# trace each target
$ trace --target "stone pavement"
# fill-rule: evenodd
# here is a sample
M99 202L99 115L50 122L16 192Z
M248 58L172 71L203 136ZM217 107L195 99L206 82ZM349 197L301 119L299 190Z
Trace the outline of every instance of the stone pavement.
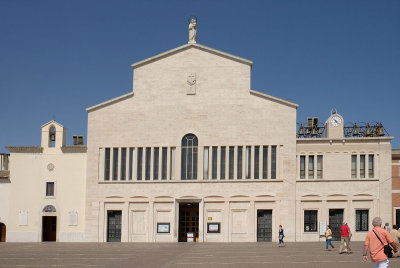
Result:
M177 243L154 244L134 243L49 243L0 243L0 267L139 267L169 267L178 268L189 267L193 268L202 267L280 267L294 267L299 268L308 267L338 267L342 268L349 267L372 267L370 262L366 263L362 262L362 242L352 242L354 253L350 255L346 254L339 255L337 251L340 242L334 242L335 251L324 251L325 242L310 242L288 243L286 247L280 249L276 243L215 243L199 244ZM400 267L400 258L392 258L390 262L390 267Z

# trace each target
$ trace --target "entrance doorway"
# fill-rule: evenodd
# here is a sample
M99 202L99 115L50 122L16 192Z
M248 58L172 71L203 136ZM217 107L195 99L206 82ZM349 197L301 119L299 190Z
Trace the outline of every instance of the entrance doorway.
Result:
M1 223L0 224L0 242L5 242L6 240L6 228L5 224Z
M332 232L332 240L335 241L340 241L341 239L341 234L340 227L342 226L343 222L344 209L330 209L329 212L329 224L331 228Z
M180 203L179 206L179 237L178 241L181 242L187 242L187 234L189 233L193 233L193 237L195 242L198 238L199 236L199 204L197 203Z
M107 214L107 242L121 242L121 227L122 211L118 210L120 211L108 211Z
M57 217L55 216L43 216L42 219L42 241L56 241L57 223Z
M272 240L272 210L257 210L257 241L260 242L271 242Z
M395 218L396 216L395 220L396 218L395 223L399 229L400 225L400 209L396 209L396 215Z

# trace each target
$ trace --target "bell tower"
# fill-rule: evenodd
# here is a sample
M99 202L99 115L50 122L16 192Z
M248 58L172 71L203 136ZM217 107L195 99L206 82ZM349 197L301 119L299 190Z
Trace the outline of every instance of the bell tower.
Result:
M41 145L44 149L53 148L60 148L66 144L66 128L61 125L55 121L53 120L41 126L42 131L41 140Z

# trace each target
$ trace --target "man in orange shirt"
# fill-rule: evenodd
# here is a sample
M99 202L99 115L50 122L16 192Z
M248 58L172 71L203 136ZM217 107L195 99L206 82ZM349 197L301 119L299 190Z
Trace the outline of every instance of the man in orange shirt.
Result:
M366 237L364 245L363 258L364 261L368 261L367 252L369 246L370 255L372 262L373 268L382 268L389 267L389 261L388 257L384 252L384 245L390 244L393 248L394 252L397 252L398 249L393 239L389 233L385 230L381 228L382 221L380 217L375 217L372 222L373 227L374 226L373 230L369 231ZM380 240L376 237L379 236ZM382 242L381 244L380 239Z

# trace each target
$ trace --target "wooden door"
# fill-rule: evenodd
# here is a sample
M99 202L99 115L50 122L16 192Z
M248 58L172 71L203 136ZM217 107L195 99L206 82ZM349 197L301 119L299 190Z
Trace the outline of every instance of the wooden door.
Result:
M57 223L57 217L55 216L43 216L42 219L42 241L56 241Z
M194 239L198 238L199 236L199 204L197 203L184 203L179 205L179 242L187 242L187 233L189 232L193 232L194 234Z

